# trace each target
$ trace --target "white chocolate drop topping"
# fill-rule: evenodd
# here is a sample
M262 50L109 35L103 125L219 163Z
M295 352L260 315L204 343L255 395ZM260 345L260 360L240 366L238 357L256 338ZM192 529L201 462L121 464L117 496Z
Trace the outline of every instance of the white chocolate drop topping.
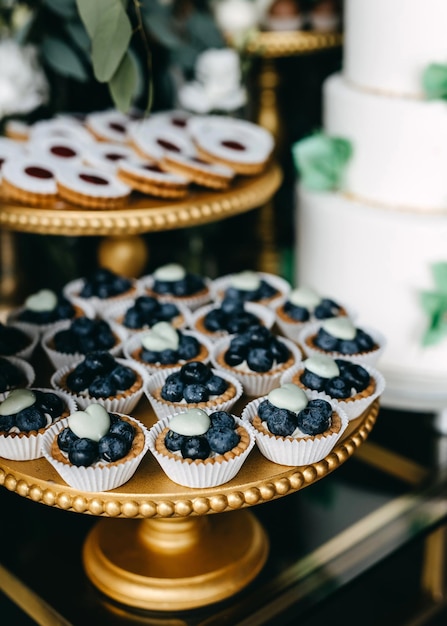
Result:
M34 392L28 389L16 389L11 391L7 398L0 404L0 415L3 416L16 414L20 411L33 405L36 400L36 396Z
M159 352L168 349L177 350L179 345L179 336L178 331L168 322L162 321L157 323L149 330L144 333L141 338L141 345L148 350Z
M322 328L334 337L344 340L351 340L355 338L356 334L356 329L354 325L350 319L346 317L333 317L335 318L330 318L324 321Z
M25 301L25 308L32 311L39 312L51 311L55 309L57 305L58 300L56 294L51 290L47 289L43 289L29 296Z
M260 287L261 280L257 273L253 271L247 270L231 276L230 285L235 288L242 291L253 291Z
M306 287L301 287L295 289L291 291L288 298L290 302L294 305L306 308L312 310L320 303L322 299L315 291L310 288Z
M280 387L272 390L267 397L270 403L279 408L283 408L297 413L306 407L308 403L307 397L304 391L296 385L292 383L286 383Z
M98 442L110 429L110 417L106 409L97 402L88 406L85 410L72 413L68 418L68 425L75 435L81 438L87 438Z
M171 263L160 267L154 271L153 276L156 280L165 281L175 281L182 280L186 274L186 270L179 264Z
M335 360L328 356L324 355L315 355L306 359L303 364L306 369L315 374L323 378L331 378L339 376L340 372L339 368Z
M177 414L172 417L169 423L169 429L178 434L186 436L197 436L205 434L210 427L211 421L206 412L201 409L195 408L186 411L186 412Z

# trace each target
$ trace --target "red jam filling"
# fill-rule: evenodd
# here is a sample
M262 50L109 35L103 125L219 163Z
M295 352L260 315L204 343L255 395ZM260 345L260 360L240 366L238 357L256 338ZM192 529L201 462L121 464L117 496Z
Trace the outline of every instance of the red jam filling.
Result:
M182 128L185 128L187 122L185 118L172 118L171 122L174 126Z
M5 160L4 158L0 158L0 170Z
M164 173L164 172L158 165L154 164L146 164L142 167L145 169L149 171L160 173Z
M181 152L180 148L174 144L166 140L161 138L157 138L157 143L163 148L169 151L177 152L177 153Z
M124 156L123 154L113 153L107 153L109 154L105 154L105 158L111 161L116 161L124 158Z
M30 166L30 167L25 168L24 172L29 176L31 177L43 179L49 179L53 178L53 176L52 172L44 168L34 166Z
M107 180L98 176L86 174L80 174L79 177L82 180L90 184L97 185L108 185L109 183Z
M125 133L126 129L123 125L116 122L111 122L109 125L110 128L116 131L121 133Z
M64 146L55 146L51 147L50 152L58 156L65 158L70 158L76 156L76 152L72 149Z
M221 145L232 150L241 151L247 150L246 149L246 147L242 144L236 141L232 140L226 140L221 142Z

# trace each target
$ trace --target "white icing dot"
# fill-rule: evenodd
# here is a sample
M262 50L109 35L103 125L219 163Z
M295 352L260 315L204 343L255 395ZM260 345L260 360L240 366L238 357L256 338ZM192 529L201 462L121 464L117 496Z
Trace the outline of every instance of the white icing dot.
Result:
M0 415L2 416L15 414L22 410L31 406L35 403L36 397L33 391L26 389L16 389L11 391L7 398L0 404Z
M247 270L234 275L231 277L230 282L231 286L239 290L246 291L254 291L259 287L261 280L257 273L249 270Z
M185 269L179 264L172 263L163 266L154 271L153 276L156 280L167 281L176 281L181 280L185 277L186 273Z
M57 297L55 293L51 290L47 289L43 289L29 296L25 301L25 308L32 311L39 312L50 311L54 310L57 305Z
M204 434L210 428L211 421L206 412L200 409L189 409L188 411L174 415L169 422L169 428L175 433L186 436L198 436Z
M288 298L291 303L297 306L303 307L312 310L320 303L322 299L315 291L310 288L306 287L301 287L295 289L291 291Z
M159 352L166 349L177 350L179 345L179 336L178 332L170 323L162 321L157 323L141 337L141 345L148 350Z
M328 356L324 355L315 355L306 359L303 364L306 369L323 378L332 378L338 376L340 372L339 368L335 360Z
M283 408L297 413L307 406L308 402L307 396L303 390L293 383L287 383L278 388L273 389L267 396L270 403L279 408Z
M75 435L81 438L87 438L98 442L108 431L110 427L110 417L106 409L100 404L95 403L90 405L83 411L77 411L71 414L68 418L68 425Z
M322 325L322 328L331 335L339 339L346 340L351 340L355 338L356 334L356 329L354 325L350 319L346 317L335 317L327 319Z

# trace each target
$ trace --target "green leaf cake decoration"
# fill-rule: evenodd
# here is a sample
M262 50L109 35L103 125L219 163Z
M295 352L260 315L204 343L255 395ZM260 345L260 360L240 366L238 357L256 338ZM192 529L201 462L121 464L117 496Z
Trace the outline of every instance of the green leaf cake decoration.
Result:
M428 99L447 99L447 64L432 63L424 70L422 78L422 85L425 93Z
M326 136L323 132L318 132L295 143L292 147L292 153L296 169L300 176L303 186L311 190L320 191L336 190L341 186L346 166L352 154L352 145L347 139Z
M438 262L431 266L432 273L436 288L434 291L422 291L420 295L422 307L429 318L429 324L424 334L422 342L424 346L435 345L444 339L447 335L447 262Z

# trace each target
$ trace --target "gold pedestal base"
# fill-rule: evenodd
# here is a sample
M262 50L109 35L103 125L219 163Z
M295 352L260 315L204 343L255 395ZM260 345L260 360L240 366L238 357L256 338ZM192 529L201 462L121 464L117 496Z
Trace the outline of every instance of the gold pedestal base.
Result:
M86 572L92 583L103 593L117 602L131 607L149 610L172 611L191 609L220 601L237 593L254 579L264 565L268 552L268 539L261 525L251 512L243 510L227 513L195 517L136 520L101 520L90 533L84 546L83 558Z

